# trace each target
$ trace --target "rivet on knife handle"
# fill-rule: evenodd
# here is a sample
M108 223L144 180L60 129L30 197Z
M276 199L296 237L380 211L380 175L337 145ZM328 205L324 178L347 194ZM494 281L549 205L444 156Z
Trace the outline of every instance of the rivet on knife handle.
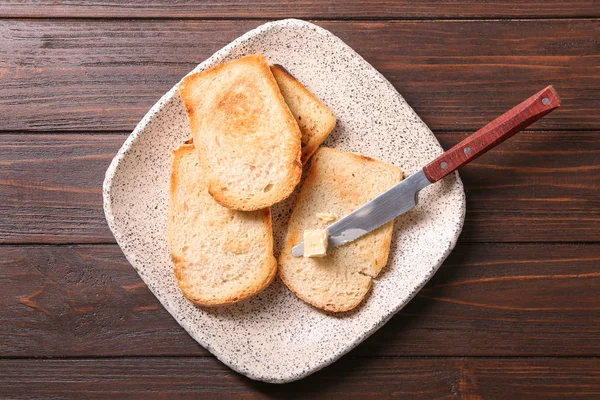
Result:
M560 100L552 85L544 89L513 108L494 120L447 151L424 167L423 170L428 180L433 183L441 179L461 166L466 164L512 136L556 108L560 106Z

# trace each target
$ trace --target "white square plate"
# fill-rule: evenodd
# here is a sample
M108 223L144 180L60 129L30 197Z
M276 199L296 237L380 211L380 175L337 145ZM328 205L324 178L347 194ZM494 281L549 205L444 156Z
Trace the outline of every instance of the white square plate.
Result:
M463 224L465 209L464 189L458 175L454 174L421 192L419 206L397 219L388 266L375 281L370 296L355 311L339 315L322 312L302 302L278 280L260 294L244 302L215 310L198 308L184 298L174 280L166 236L171 151L190 136L187 120L175 86L158 101L140 122L117 154L107 171L104 186L104 209L111 230L127 258L162 304L190 335L231 368L253 379L277 383L290 382L306 376L333 362L356 346L398 312L432 276L455 245ZM316 25L298 20L282 20L262 25L232 42L197 67L193 73L251 53L263 53L271 63L281 64L329 107L339 122L324 145L365 155L402 167L406 177L440 154L442 149L435 137L394 88L380 73L337 37ZM273 208L276 249L280 248L293 197Z

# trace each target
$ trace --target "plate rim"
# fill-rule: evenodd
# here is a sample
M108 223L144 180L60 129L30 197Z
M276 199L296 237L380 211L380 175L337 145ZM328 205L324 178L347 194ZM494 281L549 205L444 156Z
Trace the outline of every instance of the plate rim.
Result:
M156 115L177 93L178 84L187 76L202 70L215 59L227 54L236 47L258 35L273 28L283 26L293 26L299 28L308 28L319 34L330 38L364 63L382 80L387 87L398 95L408 108L407 112L411 113L427 130L437 145L442 147L433 133L391 83L374 67L357 52L341 39L328 30L310 22L293 18L267 22L249 31L235 39L220 49L198 65L183 77L157 101L141 119L115 155L106 171L103 183L103 206L105 217L116 242L128 261L146 285L161 304L180 326L197 342L212 354L221 362L233 370L251 379L271 383L287 383L302 379L333 363L356 347L384 325L411 301L437 271L454 248L463 229L466 210L466 197L463 184L459 174L455 170L456 182L460 188L460 195L461 211L458 222L454 225L453 238L437 262L430 267L425 277L399 305L391 310L388 315L374 324L372 328L355 338L350 345L345 346L331 356L320 360L316 366L298 373L289 372L278 377L259 375L232 363L206 342L196 337L179 321L171 307L165 304L140 274L133 261L121 245L122 236L116 223L112 211L111 189L119 164L128 154L136 140L147 126L151 123Z

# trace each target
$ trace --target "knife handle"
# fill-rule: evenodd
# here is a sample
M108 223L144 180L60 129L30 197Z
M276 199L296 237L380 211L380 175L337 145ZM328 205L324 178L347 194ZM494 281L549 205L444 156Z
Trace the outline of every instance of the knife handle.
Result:
M435 182L443 178L460 167L466 164L512 136L560 106L560 99L554 88L550 85L497 118L447 151L424 167L424 173L430 182Z

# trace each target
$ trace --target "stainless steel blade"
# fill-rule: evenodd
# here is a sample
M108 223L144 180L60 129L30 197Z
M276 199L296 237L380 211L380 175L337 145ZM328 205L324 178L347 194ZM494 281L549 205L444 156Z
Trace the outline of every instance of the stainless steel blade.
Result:
M328 235L328 247L336 247L352 241L360 237L413 208L417 204L419 191L431 183L427 178L422 169L377 197L331 225L327 227ZM304 256L304 243L300 243L292 248L292 255L296 257Z

